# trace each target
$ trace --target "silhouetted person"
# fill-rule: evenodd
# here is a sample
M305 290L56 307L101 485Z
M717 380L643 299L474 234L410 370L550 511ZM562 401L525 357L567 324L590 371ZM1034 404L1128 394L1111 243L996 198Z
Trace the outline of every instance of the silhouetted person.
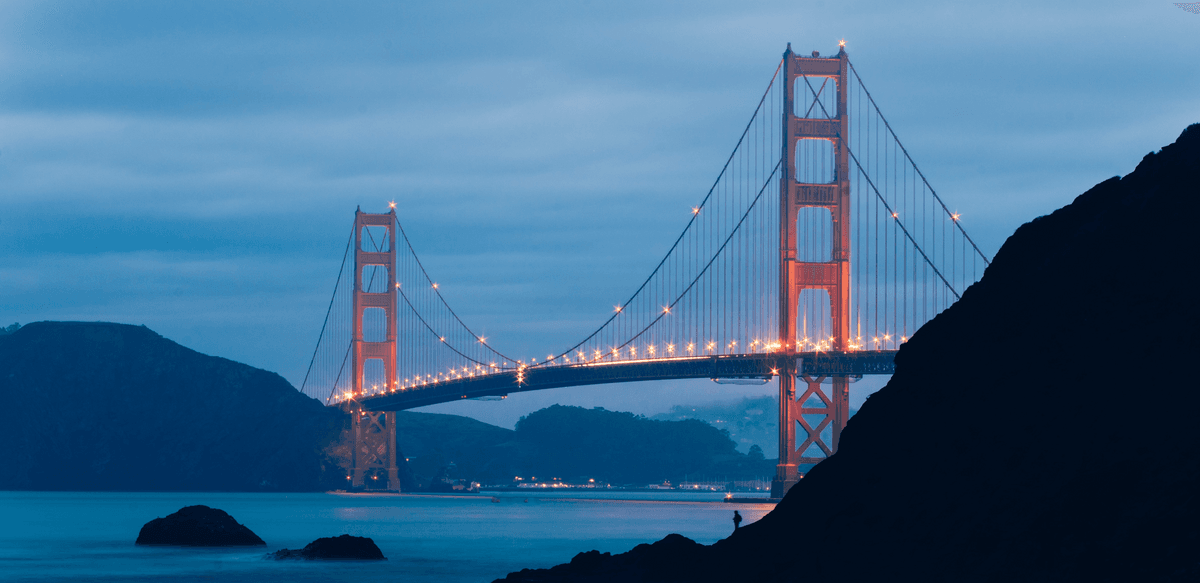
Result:
M736 531L739 527L742 521L742 517L736 509L734 512L733 519L735 530Z

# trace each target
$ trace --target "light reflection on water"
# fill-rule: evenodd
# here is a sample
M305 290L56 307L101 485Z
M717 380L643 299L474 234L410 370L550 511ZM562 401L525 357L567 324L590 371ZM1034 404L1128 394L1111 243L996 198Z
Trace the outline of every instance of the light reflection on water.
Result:
M734 509L744 517L744 526L763 517L774 505L723 503L721 493L581 491L577 492L495 493L501 502L492 502L491 492L480 496L193 493L84 493L0 492L0 581L151 581L167 576L183 581L347 581L378 580L487 582L526 567L545 567L569 561L576 553L591 550L617 553L675 532L707 545L730 534ZM223 509L268 542L265 549L187 549L133 545L143 523L196 503ZM372 538L388 558L387 562L305 562L264 560L264 554L282 548L299 549L316 538L344 533Z

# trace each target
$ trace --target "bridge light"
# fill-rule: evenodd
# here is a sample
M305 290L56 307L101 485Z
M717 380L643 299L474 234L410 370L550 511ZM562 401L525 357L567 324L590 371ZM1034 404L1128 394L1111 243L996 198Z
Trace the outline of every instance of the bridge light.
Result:
M665 314L669 314L670 312L670 306L665 306L663 309L663 313Z
M951 216L953 221L958 221L960 217L960 214L958 213L953 213Z
M700 212L700 208L698 207L693 207L692 210L694 216Z
M394 209L396 208L396 203L394 200L389 202L389 208Z
M620 312L622 311L622 306L616 305L614 307L614 311L619 313Z
M894 212L892 212L892 217L894 218L898 218L898 213Z
M481 344L485 344L486 342L486 337L479 337L479 341Z
M447 341L446 340L444 336L442 337L440 337L440 341L443 342Z
M774 369L774 367L771 371L772 375L778 376L779 374L779 373L778 369Z
M434 289L438 289L438 283L434 282L432 285L433 290Z
M846 41L843 39L839 41L839 45L837 45L841 48L844 48L846 45Z

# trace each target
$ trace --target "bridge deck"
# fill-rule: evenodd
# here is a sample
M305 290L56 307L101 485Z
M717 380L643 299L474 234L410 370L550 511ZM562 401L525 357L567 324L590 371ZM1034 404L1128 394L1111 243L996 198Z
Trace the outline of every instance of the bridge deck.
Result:
M522 372L510 371L433 383L424 386L360 398L359 402L369 411L397 411L456 400L505 395L512 393L574 386L676 379L769 379L775 375L786 355L774 354L748 354L683 357L525 368ZM894 371L893 359L896 351L857 351L842 353L801 353L796 355L799 374L808 376L890 374Z

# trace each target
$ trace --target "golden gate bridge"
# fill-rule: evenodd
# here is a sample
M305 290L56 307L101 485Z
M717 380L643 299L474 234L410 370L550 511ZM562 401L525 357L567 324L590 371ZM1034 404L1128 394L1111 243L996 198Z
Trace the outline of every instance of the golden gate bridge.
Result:
M385 489L398 490L394 412L437 403L551 388L654 380L704 378L733 383L762 383L779 378L779 460L771 497L781 497L800 477L799 469L832 456L849 415L849 382L864 375L892 373L894 352L924 323L958 299L989 262L904 148L851 63L842 42L835 57L799 56L788 46L730 156L653 272L578 342L538 358L513 358L476 333L451 307L420 260L394 209L378 215L358 210L323 326L301 391L351 413L355 444L350 478L355 488L385 482Z

